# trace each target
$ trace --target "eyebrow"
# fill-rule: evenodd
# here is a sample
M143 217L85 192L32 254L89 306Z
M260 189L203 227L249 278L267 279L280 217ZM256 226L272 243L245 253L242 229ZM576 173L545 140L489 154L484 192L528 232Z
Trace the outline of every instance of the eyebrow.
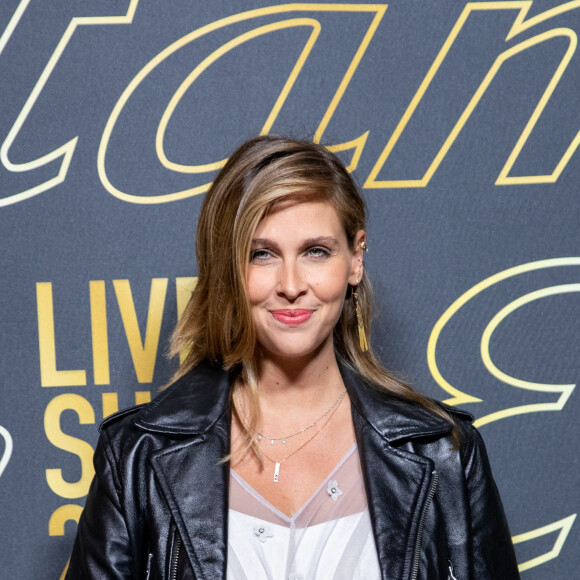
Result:
M318 236L320 237L308 238L302 241L302 245L306 247L310 246L321 245L335 245L339 243L336 237L330 236ZM251 245L252 248L261 247L277 247L278 245L275 241L267 238L253 238Z

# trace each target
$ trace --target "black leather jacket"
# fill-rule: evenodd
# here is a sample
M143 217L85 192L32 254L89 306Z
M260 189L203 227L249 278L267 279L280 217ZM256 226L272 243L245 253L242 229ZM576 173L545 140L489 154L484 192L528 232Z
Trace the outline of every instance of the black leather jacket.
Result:
M230 412L227 398L232 377L219 369L203 363L146 406L125 410L105 420L94 458L96 473L78 529L78 533L66 578L76 580L99 579L218 579L226 577L229 466L218 461L229 453ZM341 367L352 405L352 413L382 577L389 580L410 579L510 580L519 578L509 530L480 435L472 426L468 413L451 410L464 435L459 451L453 449L449 423L421 407L386 396L364 386L359 377Z

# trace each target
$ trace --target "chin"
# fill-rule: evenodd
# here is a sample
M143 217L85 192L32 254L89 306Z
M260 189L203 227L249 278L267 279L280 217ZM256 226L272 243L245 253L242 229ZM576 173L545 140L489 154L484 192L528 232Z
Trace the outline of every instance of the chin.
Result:
M261 343L261 349L264 356L269 356L275 358L283 358L288 359L293 358L298 359L303 358L314 357L320 354L328 344L328 340L324 340L320 342L313 342L306 344L296 344L296 341L290 344L284 343L286 344L268 344ZM331 346L332 344L332 340L330 340Z

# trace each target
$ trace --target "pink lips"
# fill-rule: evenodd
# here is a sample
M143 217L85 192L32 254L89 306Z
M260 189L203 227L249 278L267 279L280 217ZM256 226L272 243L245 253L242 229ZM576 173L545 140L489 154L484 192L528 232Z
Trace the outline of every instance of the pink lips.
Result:
M281 309L279 310L274 310L270 311L273 317L277 320L289 326L297 326L303 323L310 318L314 311L306 309Z

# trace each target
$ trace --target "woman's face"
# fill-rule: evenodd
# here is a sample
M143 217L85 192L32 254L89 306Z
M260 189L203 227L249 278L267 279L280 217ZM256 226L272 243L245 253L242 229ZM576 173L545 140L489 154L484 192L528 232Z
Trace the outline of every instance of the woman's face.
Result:
M259 224L254 234L247 273L247 283L254 324L263 355L283 358L308 356L327 348L332 348L332 331L340 316L348 285L356 286L362 276L363 263L360 242L364 241L364 231L358 231L354 252L349 248L346 236L336 211L329 203L298 198L279 202Z

